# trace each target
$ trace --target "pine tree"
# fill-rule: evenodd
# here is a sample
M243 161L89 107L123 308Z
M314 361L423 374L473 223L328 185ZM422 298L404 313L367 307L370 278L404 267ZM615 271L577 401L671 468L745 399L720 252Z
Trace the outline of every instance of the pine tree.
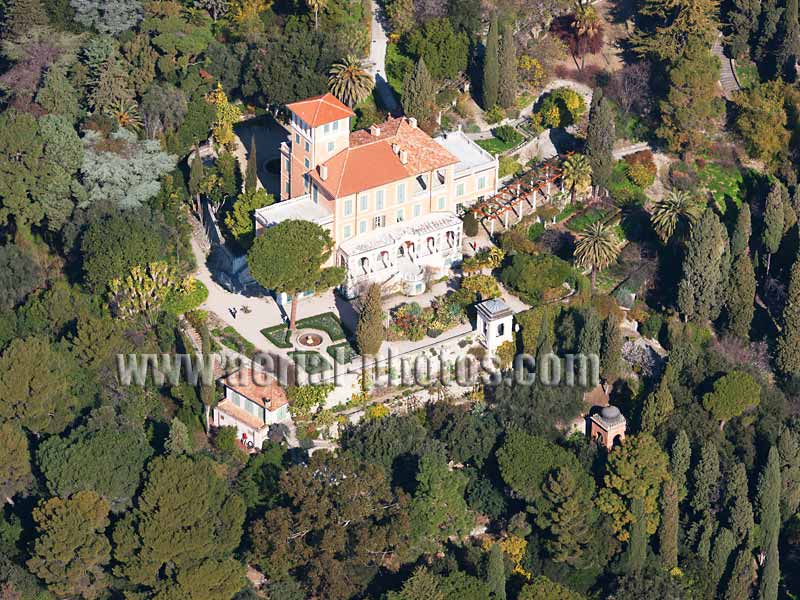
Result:
M12 498L17 494L27 489L34 481L32 471L28 440L24 430L11 420L0 424L0 502L6 502L13 503Z
M379 352L385 338L384 315L381 303L381 286L373 283L367 290L361 312L356 329L356 337L358 348L362 355L369 356L376 356Z
M601 346L602 328L602 323L595 309L590 307L582 311L582 324L578 339L578 352L586 356L595 355L599 355Z
M778 251L782 239L784 234L785 212L784 205L784 192L782 184L776 181L772 187L767 197L765 206L764 217L764 226L762 232L762 241L767 257L767 272L769 272L772 254Z
M678 432L670 450L670 467L672 478L675 482L679 500L683 500L687 494L687 475L691 462L691 448L687 434L682 428Z
M786 302L783 314L783 328L778 337L776 360L778 368L783 375L788 377L795 376L800 372L800 257L792 265Z
M677 304L683 315L696 322L703 323L717 318L724 298L726 271L726 259L729 255L727 235L724 227L713 210L706 210L697 224L692 228L683 264L683 274L678 286Z
M735 463L729 480L726 495L727 519L729 527L737 541L737 545L743 543L750 547L750 539L754 526L754 518L752 506L749 499L749 490L747 472L743 463Z
M417 118L421 122L428 122L433 118L435 107L434 103L435 91L434 83L424 61L421 57L410 74L406 76L403 85L403 93L401 98L403 109L406 115Z
M674 410L674 401L668 385L668 377L662 376L657 388L647 396L644 402L641 418L641 427L642 431L651 433L655 432L660 425L663 424Z
M593 512L592 499L592 489L579 485L571 471L566 468L559 468L549 475L542 486L542 498L537 503L536 525L546 532L545 548L555 562L565 562L572 565L578 563L585 549L592 539Z
M668 571L678 565L678 560L679 500L678 490L674 481L670 480L663 485L661 501L662 511L662 518L659 533L659 549L662 566Z
M611 176L614 163L613 148L616 138L615 125L616 117L614 108L610 101L604 97L601 88L596 88L593 94L586 139L586 155L591 163L593 183L598 186L607 187Z
M787 428L783 430L778 441L778 450L781 463L781 481L782 485L781 504L782 521L786 521L794 516L800 506L800 440L795 432Z
M37 103L48 112L57 114L67 117L73 122L78 118L80 111L78 94L75 88L65 74L63 69L52 65L45 74L42 85L35 98Z
M499 29L497 15L493 13L484 49L482 85L483 106L485 110L489 110L498 103L499 85Z
M498 101L501 107L508 109L513 107L516 103L517 85L517 62L516 43L514 39L513 26L512 22L507 22L503 27L502 44L500 45L499 60L499 82Z
M693 494L690 499L690 507L699 515L711 513L718 499L720 474L719 457L716 444L710 440L704 443L701 449L701 456L696 468L693 473Z
M780 509L781 487L780 461L777 449L773 446L769 451L767 463L759 479L757 493L760 533L761 539L759 544L765 556L761 574L758 581L758 600L776 600L778 596L778 588L780 575L779 560L779 540L781 521Z
M493 544L489 553L489 559L487 567L487 583L491 591L493 600L506 600L506 578L503 552L499 544Z
M251 193L256 191L258 184L257 165L256 146L255 135L253 134L247 159L245 181L245 192Z

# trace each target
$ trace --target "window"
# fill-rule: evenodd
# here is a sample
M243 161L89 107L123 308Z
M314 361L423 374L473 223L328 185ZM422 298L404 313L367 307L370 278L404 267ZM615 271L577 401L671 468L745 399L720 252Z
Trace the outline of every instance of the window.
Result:
M339 121L334 121L332 125L332 129L333 131L337 131L339 127Z
M328 134L330 131L330 129L331 127L329 123L327 124L325 124L323 128L323 132L324 134Z
M499 325L498 323L497 334L499 336L503 336L505 330L504 323L500 323Z
M343 230L343 234L345 239L349 239L352 235L352 230L351 225L347 224L345 224Z
M433 188L438 189L442 187L445 183L445 176L444 172L440 171L436 171L433 176Z
M288 181L286 181L285 186L285 193L288 194L290 193L290 182Z
M312 198L314 203L318 205L318 188L315 184L312 187Z
M460 216L464 214L464 205L461 203L457 203L456 206L456 214Z
M352 199L347 199L344 203L344 207L343 212L344 216L348 216L352 215L353 209L353 203Z
M404 210L402 209L398 209L396 215L396 222L399 223L403 221L404 219Z
M304 178L304 192L307 193L310 191L310 179L308 174L305 174L303 180Z
M441 196L438 200L438 209L440 210L444 210L446 205L446 198Z
M485 188L486 186L486 180L485 176L479 176L477 186L479 190Z
M231 399L234 405L238 407L238 406L242 406L241 405L240 397L238 393L231 390Z
M376 201L375 210L382 210L384 207L384 190L379 190L375 192L375 197Z
M291 163L289 158L286 158L285 161L285 169L287 172L290 171L291 167Z
M373 229L375 229L385 227L385 215L382 215L374 217L373 222Z
M300 144L301 138L300 140L300 135L299 133L295 133L295 143Z
M310 169L310 161L308 158L304 158L304 166L306 169Z
M402 183L397 185L397 202L398 204L402 204L405 200L406 187L405 183Z
M415 193L419 193L424 192L427 188L426 180L424 175L418 175L415 181Z
M463 182L457 184L456 189L456 193L459 197L464 195L465 191L465 186Z
M311 147L309 141L305 141L305 150L306 152L310 152Z
M256 407L254 403L250 401L245 401L247 412L251 414L251 415L255 415L256 413Z
M413 216L418 218L421 214L421 204L416 204L413 208Z
M327 147L328 152L333 152L333 151L335 147L335 143L332 141L330 142L328 142Z
M359 233L361 234L366 233L367 229L367 221L365 220L361 220L359 224Z
M359 210L362 211L367 211L369 206L369 195L366 193L364 193L360 195L359 200Z

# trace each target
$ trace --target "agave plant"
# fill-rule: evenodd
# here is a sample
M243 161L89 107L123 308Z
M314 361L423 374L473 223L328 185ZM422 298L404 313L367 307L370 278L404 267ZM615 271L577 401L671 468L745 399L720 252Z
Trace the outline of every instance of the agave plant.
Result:
M116 101L109 107L108 112L117 122L120 127L127 129L136 133L141 131L143 124L137 104L133 101Z

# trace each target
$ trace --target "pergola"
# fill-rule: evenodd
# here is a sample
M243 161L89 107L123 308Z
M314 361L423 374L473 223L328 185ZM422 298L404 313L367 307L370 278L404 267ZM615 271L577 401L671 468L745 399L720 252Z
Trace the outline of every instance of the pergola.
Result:
M552 185L561 179L561 161L573 153L551 158L508 183L493 196L477 203L467 210L472 213L479 222L483 223L488 218L490 222L489 234L494 235L495 222L501 222L504 228L508 228L510 214L514 214L517 218L517 222L522 221L525 205L530 206L530 214L537 209L538 197L540 193L544 201L549 201Z

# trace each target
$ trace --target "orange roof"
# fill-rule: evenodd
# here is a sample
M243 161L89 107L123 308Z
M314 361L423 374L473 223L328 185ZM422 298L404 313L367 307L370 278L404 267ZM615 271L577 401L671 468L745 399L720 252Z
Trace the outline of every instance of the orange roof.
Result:
M329 92L323 95L292 103L287 104L287 108L295 114L311 127L317 127L321 125L349 117L356 116L354 112Z
M316 168L309 173L317 184L335 199L457 163L458 159L419 128L411 125L404 117L388 120L379 126L381 132L377 135L368 129L350 133L350 146L332 157L324 163L328 170L328 177L323 182ZM393 144L407 153L407 162L404 166L393 149Z
M222 380L223 384L250 400L272 412L289 403L284 390L275 378L268 374L260 371L254 372L250 369L245 368L234 373Z

